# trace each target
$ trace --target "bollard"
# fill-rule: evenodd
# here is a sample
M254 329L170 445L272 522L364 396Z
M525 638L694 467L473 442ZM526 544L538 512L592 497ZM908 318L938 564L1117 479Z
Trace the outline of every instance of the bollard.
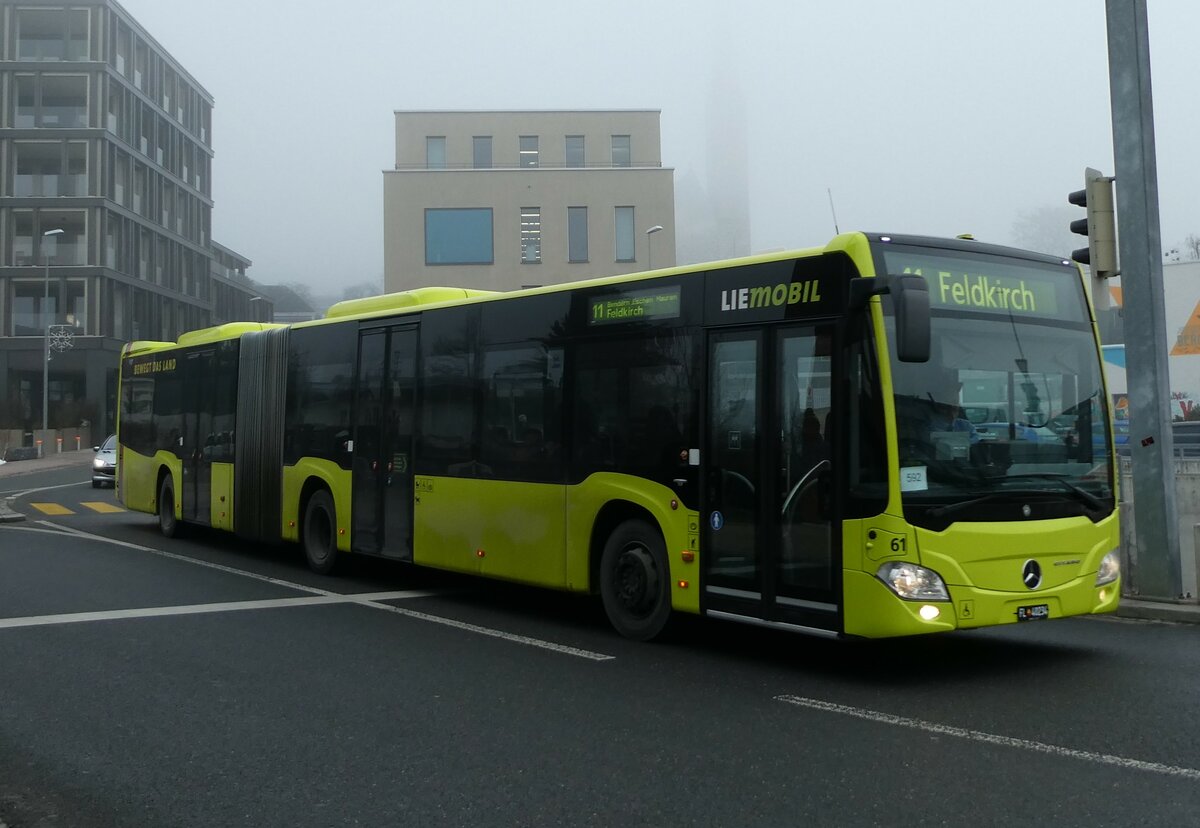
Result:
M37 449L37 455L39 459L43 456L42 448L43 442L41 439L37 439L35 442Z
M61 454L62 452L62 448L63 440L61 436L56 438L56 453Z
M81 435L76 434L75 438L76 446L76 451L79 451L81 447Z

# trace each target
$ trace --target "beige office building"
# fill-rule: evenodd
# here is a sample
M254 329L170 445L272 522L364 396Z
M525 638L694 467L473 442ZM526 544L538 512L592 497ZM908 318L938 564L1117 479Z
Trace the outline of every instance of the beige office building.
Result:
M384 171L385 289L390 292L435 285L506 290L665 267L675 265L674 191L673 169L662 166L658 110L615 110L605 111L396 111L396 169Z

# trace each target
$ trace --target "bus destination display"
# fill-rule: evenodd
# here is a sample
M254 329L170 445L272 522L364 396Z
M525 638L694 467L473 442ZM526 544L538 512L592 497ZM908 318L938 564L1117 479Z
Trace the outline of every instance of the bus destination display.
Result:
M676 285L656 290L624 291L608 296L592 299L589 304L588 325L612 324L649 319L673 318L680 316L680 287Z

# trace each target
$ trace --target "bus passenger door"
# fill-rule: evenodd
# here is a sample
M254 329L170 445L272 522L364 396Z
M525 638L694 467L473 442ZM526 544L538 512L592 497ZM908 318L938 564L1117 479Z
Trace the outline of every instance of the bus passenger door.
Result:
M417 329L411 326L406 328L390 328L385 417L383 423L383 445L388 474L383 483L383 552L385 556L411 561L413 556L412 545L413 491L413 439L415 415Z
M382 497L383 479L386 474L382 444L383 399L387 349L387 328L378 328L360 332L353 416L352 506L352 533L351 542L353 551L379 555L382 547Z
M837 630L840 626L840 602L836 595L840 557L834 554L836 535L832 512L832 465L835 454L830 429L837 418L833 405L832 382L833 325L714 333L709 342L708 444L705 453L704 542L700 545L705 566L704 608L711 614L733 616L820 630Z
M354 414L354 432L352 548L356 551L407 560L412 559L412 446L415 393L416 327L395 327L366 330L360 334L359 355Z
M175 450L181 459L182 475L181 488L182 514L183 520L207 525L211 523L211 459L206 451L212 439L215 398L213 394L215 351L187 353L178 369L182 371L183 428Z

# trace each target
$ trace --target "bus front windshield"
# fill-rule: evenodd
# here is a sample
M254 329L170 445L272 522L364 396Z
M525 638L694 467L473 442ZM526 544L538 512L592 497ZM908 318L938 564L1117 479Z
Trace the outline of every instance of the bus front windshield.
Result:
M1111 509L1113 493L1107 411L1099 359L1077 272L1069 267L1001 257L969 256L911 248L888 253L890 273L919 273L929 284L932 312L932 356L927 363L904 363L891 359L902 500L906 510L951 520L1001 520L1012 512L1012 504L1053 504L1038 511L1041 516L1087 514L1097 518ZM889 340L894 343L892 319L888 316Z

